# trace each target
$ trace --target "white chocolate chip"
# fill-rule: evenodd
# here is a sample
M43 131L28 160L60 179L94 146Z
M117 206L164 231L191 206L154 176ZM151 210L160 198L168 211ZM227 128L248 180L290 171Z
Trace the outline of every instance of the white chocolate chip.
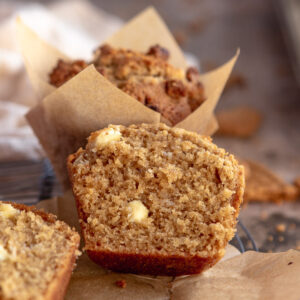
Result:
M102 148L104 147L111 142L120 140L121 136L121 135L120 131L113 128L108 128L103 130L102 130L95 140L95 146L98 148Z
M0 247L0 261L6 260L10 259L8 260L15 260L17 256L17 249L14 247L9 247L9 251L5 249L1 244Z
M6 251L2 245L0 245L0 261L2 261L8 258L9 256L8 252Z
M19 210L15 209L12 205L3 203L1 203L0 206L0 217L9 218L11 218L15 216L19 213Z
M148 217L148 210L140 200L136 200L132 201L128 204L129 208L129 220L133 222L140 222Z
M172 157L173 154L171 152L167 152L163 151L163 155L169 158L173 158Z

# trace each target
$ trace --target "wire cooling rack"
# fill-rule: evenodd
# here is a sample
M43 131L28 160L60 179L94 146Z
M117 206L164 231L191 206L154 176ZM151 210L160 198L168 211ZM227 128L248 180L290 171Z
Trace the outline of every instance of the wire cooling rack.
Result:
M231 240L230 244L231 244L238 248L241 253L242 253L249 250L259 251L254 240L252 236L240 219L238 221L236 234L235 235L233 239Z
M48 159L43 159L45 160L34 162L30 161L4 162L0 163L0 200L7 201L13 201L31 205L36 203L41 200L48 199L61 193L58 183L56 179L51 165ZM248 250L259 251L252 236L240 219L238 221L236 234L230 243L233 245L242 253Z

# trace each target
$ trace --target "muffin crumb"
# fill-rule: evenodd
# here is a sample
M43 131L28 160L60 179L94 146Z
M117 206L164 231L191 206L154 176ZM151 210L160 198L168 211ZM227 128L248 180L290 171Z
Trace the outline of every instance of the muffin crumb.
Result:
M124 280L119 280L115 282L116 286L122 288L126 288L127 284L125 280L123 279Z
M163 124L140 124L127 127L113 125L91 134L85 148L70 156L68 160L68 168L78 208L79 215L85 241L85 248L89 256L96 262L107 268L117 271L151 274L173 275L197 273L217 262L223 255L226 244L234 236L236 221L242 197L244 186L243 170L234 157L212 143L209 138L178 128L171 128ZM94 143L105 132L118 129L122 138L110 143L106 143L100 150Z

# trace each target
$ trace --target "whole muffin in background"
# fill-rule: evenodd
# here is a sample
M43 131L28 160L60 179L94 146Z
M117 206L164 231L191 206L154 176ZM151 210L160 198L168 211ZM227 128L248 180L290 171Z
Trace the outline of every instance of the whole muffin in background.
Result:
M77 204L80 222L85 242L85 249L92 260L104 267L115 271L124 272L174 276L201 272L215 264L224 254L227 243L234 236L236 222L244 190L244 177L243 170L234 157L212 143L210 139L182 129L169 127L163 124L143 124L126 127L113 125L91 134L85 149L80 149L68 158L68 167L74 194Z
M169 54L168 50L157 45L150 47L146 54L126 49L116 49L106 44L96 49L93 61L89 62L78 60L71 62L67 62L60 60L49 76L50 83L58 87L77 74L90 64L94 64L97 70L106 78L123 91L139 101L148 107L158 112L173 125L181 121L197 108L198 108L205 99L203 86L199 80L199 72L194 68L190 68L185 71L175 68L168 63Z

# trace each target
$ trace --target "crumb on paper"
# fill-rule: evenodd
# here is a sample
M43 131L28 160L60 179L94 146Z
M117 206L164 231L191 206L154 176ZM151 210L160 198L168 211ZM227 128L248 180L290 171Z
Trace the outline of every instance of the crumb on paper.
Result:
M277 232L281 232L281 233L286 231L286 225L283 223L281 223L276 226L276 230Z
M127 283L126 282L123 278L122 280L118 280L115 282L116 286L122 288L126 288Z
M288 265L294 264L293 263L293 262L289 262Z

